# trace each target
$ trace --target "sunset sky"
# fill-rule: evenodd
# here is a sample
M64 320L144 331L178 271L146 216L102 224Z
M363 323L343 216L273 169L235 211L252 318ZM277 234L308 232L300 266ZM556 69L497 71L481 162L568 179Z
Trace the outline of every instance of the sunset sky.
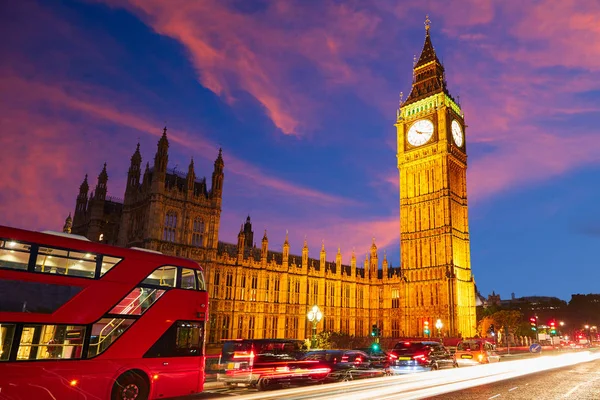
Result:
M410 93L413 56L421 54L425 15L430 14L432 43L445 66L450 93L461 102L467 124L468 182L472 266L478 288L485 297L494 290L502 296L551 295L568 300L573 293L600 293L600 17L598 0L505 1L289 0L167 0L46 1L20 0L0 4L0 158L3 168L0 184L0 224L36 230L60 230L68 213L73 211L79 185L88 172L92 188L104 162L108 162L108 195L122 197L130 158L139 140L144 164L152 161L163 126L167 126L170 143L169 166L185 171L193 156L197 175L210 177L219 146L223 149L225 176L220 241L235 242L240 225L249 213L259 239L267 228L271 250L280 249L288 229L293 253L298 253L306 236L312 257L317 257L323 240L331 261L340 246L347 264L353 247L360 262L374 238L393 266L399 266L399 202L394 125L400 92Z

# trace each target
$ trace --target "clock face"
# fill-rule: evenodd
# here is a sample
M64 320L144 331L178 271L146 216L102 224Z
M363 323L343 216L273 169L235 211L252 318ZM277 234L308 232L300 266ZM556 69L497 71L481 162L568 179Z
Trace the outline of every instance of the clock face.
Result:
M433 134L434 130L434 125L430 120L426 119L422 119L415 122L410 128L407 135L407 139L409 144L413 146L420 146L428 142L431 138Z
M458 147L462 147L463 143L463 132L461 126L458 122L457 120L453 120L451 124L451 126L452 136L455 143Z

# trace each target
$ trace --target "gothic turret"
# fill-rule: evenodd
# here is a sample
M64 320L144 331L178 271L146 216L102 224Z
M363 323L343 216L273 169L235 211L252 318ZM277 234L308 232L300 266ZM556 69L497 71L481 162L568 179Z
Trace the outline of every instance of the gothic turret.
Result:
M94 199L100 200L101 201L105 200L107 192L107 185L108 177L106 169L107 164L105 162L102 170L98 177L95 193Z
M342 262L342 257L341 250L338 246L338 248L336 256L336 272L335 272L337 276L341 276Z
M63 227L63 232L66 233L71 233L72 227L72 219L71 214L70 212L67 218L66 217L65 223Z
M288 231L286 229L286 233L285 240L283 245L282 254L283 252L283 257L282 261L283 267L287 268L289 265L289 254L290 248L288 235Z
M188 168L188 171L186 179L187 181L187 186L186 184L187 191L193 195L194 193L195 178L196 178L194 169L194 165L193 158L192 158Z
M375 238L372 239L372 244L370 250L369 262L370 264L370 274L369 274L371 279L377 279L378 275L378 260L377 247L375 243Z
M239 262L240 264L243 260L244 255L244 251L246 247L245 240L246 240L246 236L244 232L244 226L242 223L240 230L238 234L237 251L238 264Z
M128 179L126 188L125 197L127 199L129 194L135 193L139 187L140 183L141 169L142 158L140 152L140 144L138 143L135 151L132 156L128 173Z
M326 253L325 249L324 240L322 241L322 245L320 253L320 272L324 272L325 271Z
M144 173L143 177L143 181L142 186L143 186L142 190L146 190L150 187L151 183L151 174L150 169L149 162L147 162Z
M73 221L73 225L79 227L84 221L87 208L89 187L87 179L88 175L86 174L84 179L80 186L79 193L76 200L76 206Z
M106 168L107 164L105 162L102 170L98 177L97 184L95 190L92 194L88 207L89 221L89 227L87 234L88 239L95 241L103 241L103 228L105 223L104 212L104 208L107 192L107 186L108 176Z
M267 260L268 250L268 240L266 228L261 242L261 259L266 261Z
M387 256L385 250L384 251L384 255L382 263L382 268L383 278L384 280L387 279L388 275L388 263Z
M307 268L308 264L308 257L309 251L306 238L305 236L303 247L302 250L302 268Z
M356 275L356 259L355 250L353 247L352 251L350 264L351 266L351 270L350 274L351 277L355 277Z
M253 247L254 242L253 239L253 234L251 220L249 214L243 227L244 237L245 235L245 245L248 249L249 248Z
M214 170L212 175L212 179L211 196L216 203L220 205L222 197L223 182L224 176L224 164L222 156L222 149L219 149L219 153L217 158L214 163Z
M154 166L154 172L157 174L166 174L166 172L168 161L168 151L169 145L167 137L167 129L165 125L161 138L158 143L157 150L155 155Z

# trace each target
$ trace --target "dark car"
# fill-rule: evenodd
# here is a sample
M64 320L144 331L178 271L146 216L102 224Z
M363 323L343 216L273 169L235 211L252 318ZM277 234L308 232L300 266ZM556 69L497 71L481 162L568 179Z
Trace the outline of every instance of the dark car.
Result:
M311 368L323 371L331 370L328 373L318 376L314 374L312 376L316 381L323 382L335 382L366 378L385 375L385 370L372 367L370 358L365 352L358 350L317 350L307 352L302 360L316 362Z
M302 348L303 342L299 340L275 339L248 339L246 340L228 340L224 342L219 364L221 364L223 371L217 375L217 380L231 386L243 385L264 390L282 386L308 384L320 379L329 373L329 369L317 369L316 362L302 361L298 359L303 355Z
M362 348L354 349L362 351L368 355L371 362L371 366L375 368L386 368L389 366L390 356L389 354L379 348L367 347L369 348Z
M440 342L426 341L404 341L396 344L390 354L392 359L388 368L388 374L399 374L428 371L444 368L453 368L458 366L453 355Z

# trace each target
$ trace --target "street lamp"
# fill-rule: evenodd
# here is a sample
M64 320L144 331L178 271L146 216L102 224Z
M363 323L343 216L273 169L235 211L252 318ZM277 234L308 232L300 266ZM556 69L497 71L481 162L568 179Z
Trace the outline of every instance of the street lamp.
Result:
M314 305L307 315L308 320L312 323L312 327L313 333L312 331L311 348L315 349L316 345L316 335L317 325L321 320L323 318L323 314L317 305Z
M438 336L440 337L440 342L442 339L441 332L442 326L443 328L443 324L441 320L441 319L437 319L435 326L438 332Z

